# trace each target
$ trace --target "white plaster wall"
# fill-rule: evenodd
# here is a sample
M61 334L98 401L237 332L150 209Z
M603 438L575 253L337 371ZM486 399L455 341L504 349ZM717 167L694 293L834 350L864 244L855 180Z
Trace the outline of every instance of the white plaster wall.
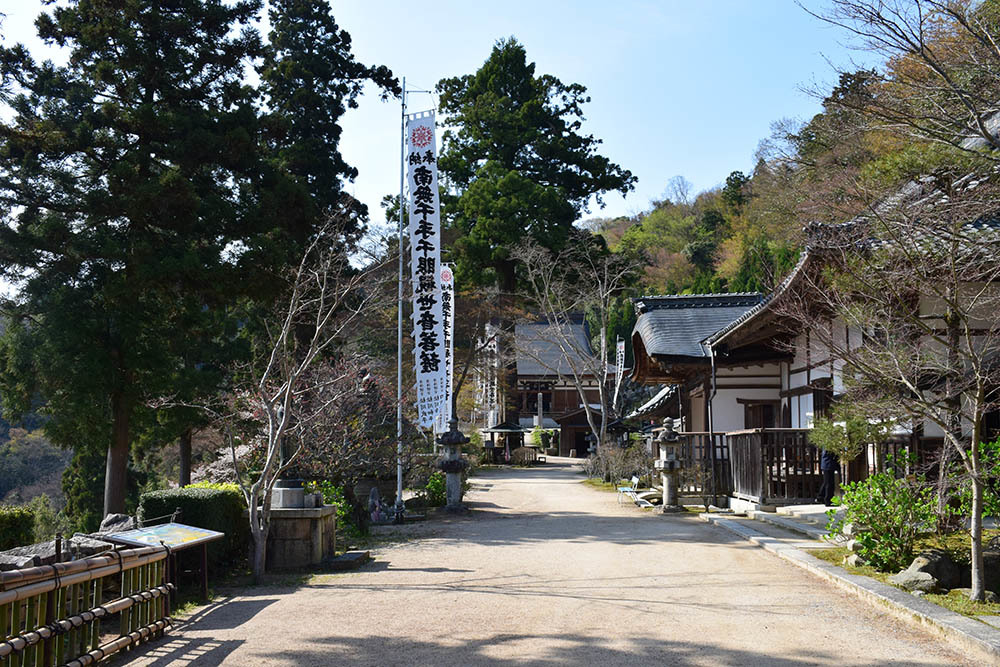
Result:
M741 430L746 428L744 416L745 412L744 405L739 403L737 399L749 399L778 400L778 386L773 388L757 389L719 389L713 402L713 421L714 430L718 432Z
M791 368L799 368L807 364L806 343L806 336L803 334L799 334L794 340L794 353L793 360L791 364Z
M809 428L811 415L813 411L813 398L811 393L794 397L792 416L792 428Z
M769 363L765 364L734 367L728 367L718 368L716 374L716 378L731 377L753 376L752 381L759 381L764 378L760 376L778 377L779 371L779 363Z
M924 420L924 433L925 437L943 437L944 433L942 429L934 422L929 420Z
M807 382L807 371L801 371L796 373L791 373L789 377L789 388L794 389L806 386Z

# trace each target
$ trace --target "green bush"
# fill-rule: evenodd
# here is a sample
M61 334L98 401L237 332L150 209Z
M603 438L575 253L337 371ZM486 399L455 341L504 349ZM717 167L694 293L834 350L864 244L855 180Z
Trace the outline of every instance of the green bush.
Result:
M34 514L28 506L6 505L0 505L0 551L26 545L33 543L34 523Z
M428 505L434 507L444 506L447 502L446 489L446 475L442 472L438 471L431 474L429 479L425 487Z
M818 417L808 435L809 442L820 449L835 453L841 463L847 463L855 459L871 443L883 443L889 436L891 429L888 422L877 421L873 423L867 416L856 414L853 408L845 404L837 407L833 418Z
M336 505L336 514L337 532L345 536L355 538L361 537L364 533L357 525L354 519L354 509L351 503L346 499L342 488L327 480L322 480L312 483L323 496L324 504Z
M877 473L862 481L842 484L843 498L833 500L846 506L843 518L837 519L833 510L828 513L830 520L827 530L838 533L846 522L862 528L856 539L859 546L858 553L867 563L883 571L896 571L907 567L912 560L915 541L920 534L934 530L936 506L933 489L918 481L896 478L889 473Z
M57 510L48 494L42 494L32 499L28 505L34 516L34 539L35 543L52 540L58 532L69 537L73 532L72 526L64 512Z
M983 517L1000 517L1000 439L993 442L980 444L980 464L982 472L983 486ZM955 480L955 498L958 506L954 511L963 518L970 519L972 512L972 484L963 466L958 463L953 466L952 476Z
M153 519L157 524L166 520L155 519L172 513L178 508L182 511L178 519L180 523L225 533L225 539L210 543L208 551L210 561L215 564L237 561L247 558L250 538L248 522L244 515L245 505L242 493L236 484L198 484L182 488L153 491L141 495L137 518L144 523Z

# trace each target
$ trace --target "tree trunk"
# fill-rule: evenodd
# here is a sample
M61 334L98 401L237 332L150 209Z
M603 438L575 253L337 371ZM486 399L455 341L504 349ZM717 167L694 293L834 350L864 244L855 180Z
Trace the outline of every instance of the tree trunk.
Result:
M179 457L180 461L179 466L179 485L183 487L191 484L192 441L192 428L187 428L181 435L179 439Z
M951 449L947 440L942 444L938 453L938 478L936 483L937 516L939 532L947 532L949 521L949 516L947 504L948 500L948 477L947 472L951 458Z
M267 536L266 532L260 532L254 536L254 548L252 570L255 585L262 583L266 568L266 548Z
M972 476L972 505L970 521L971 551L971 587L970 600L983 601L985 596L985 579L982 540L983 485L978 476Z
M258 503L262 501L251 492L252 505L249 510L249 516L252 546L251 562L253 579L255 584L262 583L266 568L266 550L269 524L260 516L263 509Z
M126 509L127 469L130 445L130 416L131 406L129 401L120 393L114 393L111 400L112 420L112 437L107 456L104 499L104 516L113 513L124 513Z

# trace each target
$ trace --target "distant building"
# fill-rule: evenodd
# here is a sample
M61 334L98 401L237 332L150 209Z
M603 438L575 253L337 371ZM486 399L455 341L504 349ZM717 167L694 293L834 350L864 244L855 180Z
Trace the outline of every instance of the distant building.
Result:
M614 365L607 364L604 378L595 377L592 371L594 353L590 344L588 330L582 314L573 317L561 332L554 332L548 323L540 322L516 324L512 344L516 378L516 404L519 412L516 422L508 415L504 415L495 387L496 382L487 376L481 382L486 427L494 426L501 422L514 423L529 431L537 426L546 429L560 429L559 454L565 456L587 457L590 443L584 439L589 432L583 412L584 403L578 390L576 379L583 386L585 402L600 415L599 382L612 383L614 378ZM490 367L490 360L497 357L496 351L488 352L485 367L495 374L502 372L497 361ZM583 415L583 423L573 419L561 426L562 418L572 413Z

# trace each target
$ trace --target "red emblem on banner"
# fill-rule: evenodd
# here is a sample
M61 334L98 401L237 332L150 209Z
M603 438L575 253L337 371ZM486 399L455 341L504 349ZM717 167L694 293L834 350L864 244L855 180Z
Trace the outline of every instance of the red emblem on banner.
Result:
M430 145L433 139L433 134L431 128L424 126L418 126L411 131L410 144L417 148L423 148Z
M443 268L441 274L441 278L443 282L450 282L453 276L451 270L447 268Z

